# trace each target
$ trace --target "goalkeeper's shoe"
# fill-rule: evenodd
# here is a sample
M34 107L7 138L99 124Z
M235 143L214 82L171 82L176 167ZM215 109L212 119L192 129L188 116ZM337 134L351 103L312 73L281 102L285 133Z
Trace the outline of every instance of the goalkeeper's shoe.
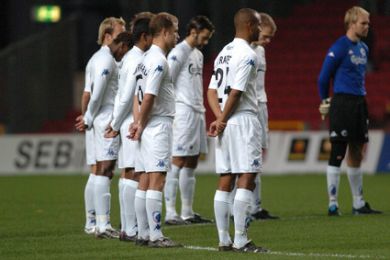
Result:
M339 211L338 207L335 205L331 205L328 209L328 216L339 216L342 214Z
M357 209L353 208L352 209L352 213L355 215L372 214L382 214L382 211L375 210L370 207L369 203L365 202L365 205L362 207Z

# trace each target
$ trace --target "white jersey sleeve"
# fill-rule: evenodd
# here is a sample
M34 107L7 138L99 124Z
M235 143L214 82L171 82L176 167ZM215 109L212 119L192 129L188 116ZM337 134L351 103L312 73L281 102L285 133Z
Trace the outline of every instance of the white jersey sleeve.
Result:
M160 88L161 85L164 78L168 72L169 68L166 60L160 59L155 59L149 68L150 68L149 74L146 81L145 90L145 94L151 94L155 96L158 96Z
M265 82L266 64L265 51L263 47L261 46L256 46L254 49L259 62L257 71L256 88L256 93L258 102L267 102L267 97L265 89Z
M175 84L179 74L187 60L192 50L192 49L189 44L185 41L183 41L183 42L179 44L169 53L168 58L168 63L170 71L172 78L173 84Z
M84 117L84 121L86 125L90 128L92 127L92 124L101 107L101 106L108 83L113 74L116 69L116 65L112 57L108 56L99 56L99 66L92 71L91 76L93 86L91 98L89 103Z
M120 76L119 81L119 90L117 96L115 100L114 109L113 120L112 118L111 126L115 131L119 131L121 125L125 119L128 114L131 113L133 104L134 94L136 90L137 78L135 71L137 66L140 61L141 63L143 53L140 49L133 47L133 49L129 51L123 59L123 65L119 73Z
M92 85L91 72L91 60L89 60L86 67L85 74L85 79L84 92L88 92L90 93L92 89Z
M251 77L250 76L257 67L257 63L256 56L254 55L245 55L238 60L238 62L235 75L231 86L230 87L237 90L245 92L248 85L248 82Z

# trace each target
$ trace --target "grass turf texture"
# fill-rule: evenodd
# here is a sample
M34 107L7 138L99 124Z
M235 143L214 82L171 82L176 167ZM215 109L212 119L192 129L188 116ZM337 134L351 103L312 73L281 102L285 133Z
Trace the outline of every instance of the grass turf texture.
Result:
M177 249L153 249L137 247L132 243L127 243L116 240L98 240L83 233L84 218L83 191L87 176L36 176L0 177L0 259L154 259L247 259L260 257L264 259L332 259L359 258L390 259L390 175L364 176L365 197L371 204L373 208L383 210L386 214L367 216L352 216L351 211L351 197L347 177L342 175L339 200L342 217L327 217L327 199L324 175L295 175L293 176L263 176L262 180L264 208L268 209L271 213L280 216L281 220L252 222L249 231L249 236L257 244L269 249L274 253L258 255L183 248ZM212 248L216 248L218 243L216 227L212 225L194 225L190 226L163 226L164 234L185 245ZM206 217L213 217L213 200L217 179L216 175L206 175L197 177L195 210ZM117 190L117 178L114 178L111 190L112 196L112 222L115 227L119 225L119 210Z

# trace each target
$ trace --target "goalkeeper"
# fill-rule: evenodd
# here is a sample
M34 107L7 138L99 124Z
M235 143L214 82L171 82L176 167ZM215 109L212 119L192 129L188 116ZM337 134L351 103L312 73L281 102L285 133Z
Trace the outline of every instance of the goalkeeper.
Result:
M330 48L324 61L319 77L318 83L321 100L319 110L323 120L329 114L330 127L329 131L331 144L331 153L327 169L327 184L329 199L328 216L336 216L340 215L337 198L340 178L340 167L346 153L348 146L347 163L347 174L349 181L353 198L353 202L352 213L356 215L363 214L376 214L382 212L371 209L370 205L364 201L363 197L361 163L363 158L363 149L368 140L368 115L367 106L365 98L366 93L365 84L365 76L368 53L368 46L360 40L368 35L369 23L369 13L361 7L354 6L345 13L344 23L347 34L339 38ZM333 91L334 95L331 100L329 96L329 88L331 80L333 84Z

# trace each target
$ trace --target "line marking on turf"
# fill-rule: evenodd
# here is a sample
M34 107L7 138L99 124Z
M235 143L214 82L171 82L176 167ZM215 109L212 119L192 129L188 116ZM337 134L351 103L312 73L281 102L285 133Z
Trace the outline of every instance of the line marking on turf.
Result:
M378 256L362 255L342 254L332 253L334 254L310 253L309 253L287 252L271 251L267 253L263 253L261 254L276 255L284 256L297 257L327 257L338 258L359 259L387 259L383 256ZM192 250L214 251L218 251L218 249L217 248L209 247L193 246L189 245L188 246L184 246L184 248Z

